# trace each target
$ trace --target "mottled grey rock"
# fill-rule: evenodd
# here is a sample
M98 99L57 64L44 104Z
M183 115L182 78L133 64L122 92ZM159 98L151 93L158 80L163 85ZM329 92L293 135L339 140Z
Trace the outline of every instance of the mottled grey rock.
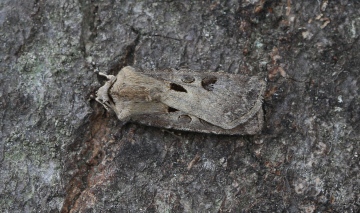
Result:
M360 124L360 53L359 49L360 5L359 1L261 1L128 1L122 0L72 1L2 0L0 4L0 110L0 212L315 212L357 212L360 208L359 158ZM95 74L94 69L113 75L126 65L147 69L184 68L264 76L268 82L264 100L265 124L263 132L256 136L226 136L173 131L133 124L123 124L91 99L104 80Z

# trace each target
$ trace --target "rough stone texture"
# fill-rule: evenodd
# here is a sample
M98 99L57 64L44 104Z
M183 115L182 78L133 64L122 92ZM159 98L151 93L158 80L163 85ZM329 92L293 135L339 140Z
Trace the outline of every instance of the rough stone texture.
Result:
M1 212L258 212L360 212L360 165L359 161L360 121L360 55L359 46L360 24L360 3L354 0L332 1L252 0L234 1L196 1L54 0L1 0L0 5L0 110L0 208ZM126 65L149 69L175 68L184 67L196 70L220 71L263 76L269 80L264 102L265 124L262 134L255 136L222 136L166 130L134 124L123 124L90 99L103 80L94 74L94 69L113 74Z

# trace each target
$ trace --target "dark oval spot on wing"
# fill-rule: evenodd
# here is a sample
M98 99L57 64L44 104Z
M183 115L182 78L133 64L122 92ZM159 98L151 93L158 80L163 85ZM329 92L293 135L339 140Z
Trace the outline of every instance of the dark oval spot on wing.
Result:
M192 76L187 75L183 76L181 80L185 83L191 83L195 81L195 78Z
M170 83L170 89L178 92L183 92L187 93L187 90L182 86L174 83Z
M190 116L186 115L181 115L178 117L178 121L182 123L190 123L192 120Z
M204 89L209 91L213 91L213 86L217 81L217 77L213 76L210 76L203 78L201 84Z

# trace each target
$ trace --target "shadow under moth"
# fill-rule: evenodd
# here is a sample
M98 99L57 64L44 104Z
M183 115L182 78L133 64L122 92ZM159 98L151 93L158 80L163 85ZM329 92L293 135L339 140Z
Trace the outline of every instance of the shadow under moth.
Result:
M240 135L252 135L260 132L263 125L263 117L262 100L266 85L265 81L256 76L251 77L242 75L224 73L220 72L196 72L185 69L176 70L172 69L157 71L144 71L140 72L135 68L128 66L121 69L117 76L101 74L109 80L96 92L96 100L104 106L107 110L112 109L116 114L119 120L124 122L131 121L151 126L198 132L221 134Z

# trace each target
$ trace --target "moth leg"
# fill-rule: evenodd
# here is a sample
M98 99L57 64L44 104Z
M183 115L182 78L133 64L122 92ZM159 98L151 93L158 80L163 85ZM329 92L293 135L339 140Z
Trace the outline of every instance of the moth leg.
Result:
M104 108L108 111L110 110L111 106L108 101L105 101L101 98L98 97L94 99L101 104L101 106L102 104Z

